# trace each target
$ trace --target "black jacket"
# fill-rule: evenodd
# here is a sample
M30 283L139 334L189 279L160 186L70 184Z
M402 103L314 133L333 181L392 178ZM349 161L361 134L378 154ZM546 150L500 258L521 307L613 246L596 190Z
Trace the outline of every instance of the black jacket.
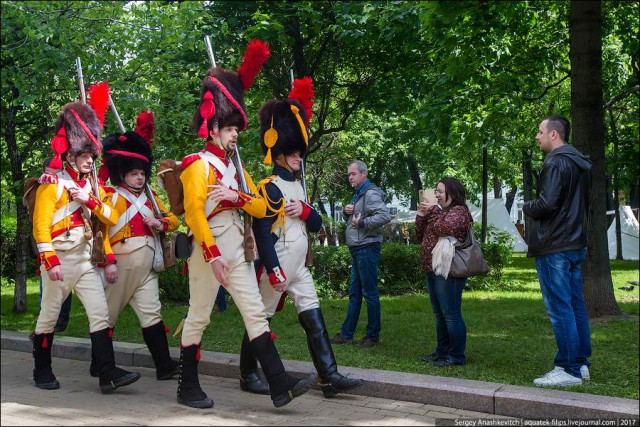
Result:
M582 154L571 145L566 144L554 150L546 156L541 170L538 176L537 199L524 203L523 212L534 220L526 233L528 248L527 256L532 257L584 248L587 244L586 218L589 201L589 192L591 180L591 162L588 156Z

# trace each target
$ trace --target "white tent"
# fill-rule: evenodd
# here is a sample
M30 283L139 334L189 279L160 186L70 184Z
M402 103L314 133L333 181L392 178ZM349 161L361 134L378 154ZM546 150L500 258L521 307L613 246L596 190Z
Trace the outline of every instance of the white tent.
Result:
M527 252L527 245L513 223L501 197L496 199L487 199L487 219L488 225L492 225L509 234L513 237L513 245L512 245L514 252ZM467 202L472 215L475 222L481 222L482 218L482 210L469 202Z
M629 205L620 207L621 230L622 252L623 260L639 260L639 224ZM617 251L616 246L616 230L615 221L613 221L607 232L608 241L609 257L611 259L615 259Z

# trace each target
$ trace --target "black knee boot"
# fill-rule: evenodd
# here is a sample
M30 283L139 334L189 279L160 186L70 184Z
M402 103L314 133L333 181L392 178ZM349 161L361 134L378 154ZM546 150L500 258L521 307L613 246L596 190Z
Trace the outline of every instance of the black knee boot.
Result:
M180 364L177 397L178 402L194 408L208 408L213 407L214 403L203 391L200 386L198 378L198 364L200 357L199 344L195 344L187 347L181 347Z
M321 381L321 386L324 396L328 398L333 397L338 393L344 392L360 386L364 384L364 380L345 377L337 372L337 366L320 307L299 313L299 321L306 333L309 351Z
M33 352L34 364L33 377L36 387L47 390L59 389L60 385L52 371L51 351L53 343L53 333L43 334L33 334Z
M271 398L275 407L280 407L287 404L297 397L305 393L310 389L312 376L308 379L297 379L286 373L283 364L272 340L270 332L266 332L250 342L251 346L260 363L269 384Z
M245 331L241 347L240 356L240 372L241 376L240 381L240 386L242 390L257 394L270 395L269 384L261 378L257 370L257 363L256 358L251 347L249 338L245 329Z
M158 380L168 380L175 376L179 371L179 364L170 357L168 342L165 330L164 323L161 321L156 324L146 328L142 328L143 338L152 356L156 369L156 375Z
M95 351L92 345L91 353L91 357L90 368L89 370L90 376L97 378L99 375L98 370L98 366L96 361L95 352ZM114 332L114 328L109 328L108 333L109 338L112 339L113 334Z
M141 375L137 372L130 372L116 366L112 340L109 332L109 328L90 333L92 345L92 351L95 356L95 365L97 366L100 389L103 393L109 393L120 387L131 384L139 379Z

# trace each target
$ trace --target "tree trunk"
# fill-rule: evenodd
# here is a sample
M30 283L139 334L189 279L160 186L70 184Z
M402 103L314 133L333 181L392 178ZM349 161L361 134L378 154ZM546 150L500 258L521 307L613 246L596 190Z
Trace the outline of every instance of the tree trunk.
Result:
M510 214L517 193L518 187L516 186L510 189L506 194L505 207L506 208L508 213Z
M484 243L486 242L487 232L487 203L488 181L488 172L487 168L488 158L488 153L486 143L484 143L482 150L482 205L481 216L482 220L481 229L481 242Z
M531 149L527 148L522 148L522 162L523 184L523 198L524 202L532 200L533 189L532 188L533 177L532 164L532 154ZM532 222L532 218L527 215L524 215L524 226L525 230L529 230ZM523 234L527 237L527 232Z
M414 191L411 192L410 210L417 210L417 206L419 202L418 198L419 190L422 189L423 184L422 183L418 166L415 160L412 156L408 156L408 166L411 180Z
M619 177L618 170L619 172L618 157L618 138L614 115L612 109L608 109L611 125L611 135L613 142L613 161L615 168L613 174L614 200L615 225L616 241L616 260L623 260L622 245L621 223L620 212Z
M602 18L600 1L582 1L572 0L570 10L571 106L575 146L590 157L592 162L592 179L587 226L589 239L588 243L587 258L583 268L584 280L584 295L590 317L621 314L614 296L608 252L605 204L606 200L605 156L604 137L604 116L602 86Z
M8 154L11 167L13 184L11 188L16 201L17 224L16 237L16 267L15 278L13 311L16 313L25 313L27 309L26 274L27 242L27 233L29 222L26 208L21 204L22 196L22 183L24 183L24 174L22 170L22 159L18 150L16 138L15 117L15 110L11 108L7 109L2 109L5 120L5 138L8 148ZM16 88L12 88L15 98L18 94Z
M494 198L502 198L502 183L497 175L498 174L494 174L492 180L494 196Z

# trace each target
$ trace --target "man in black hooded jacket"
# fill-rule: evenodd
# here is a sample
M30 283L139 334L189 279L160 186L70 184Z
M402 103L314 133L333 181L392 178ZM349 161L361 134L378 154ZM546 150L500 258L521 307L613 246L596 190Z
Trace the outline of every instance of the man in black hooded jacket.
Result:
M537 138L541 150L548 153L539 174L536 199L526 202L522 211L533 220L527 232L528 256L534 257L544 303L552 324L558 350L554 361L555 369L534 380L536 386L561 386L578 385L590 379L588 358L591 354L590 332L586 306L582 294L582 266L585 260L587 243L586 216L588 209L591 161L571 145L566 144L570 133L570 124L563 116L548 116L540 123Z

